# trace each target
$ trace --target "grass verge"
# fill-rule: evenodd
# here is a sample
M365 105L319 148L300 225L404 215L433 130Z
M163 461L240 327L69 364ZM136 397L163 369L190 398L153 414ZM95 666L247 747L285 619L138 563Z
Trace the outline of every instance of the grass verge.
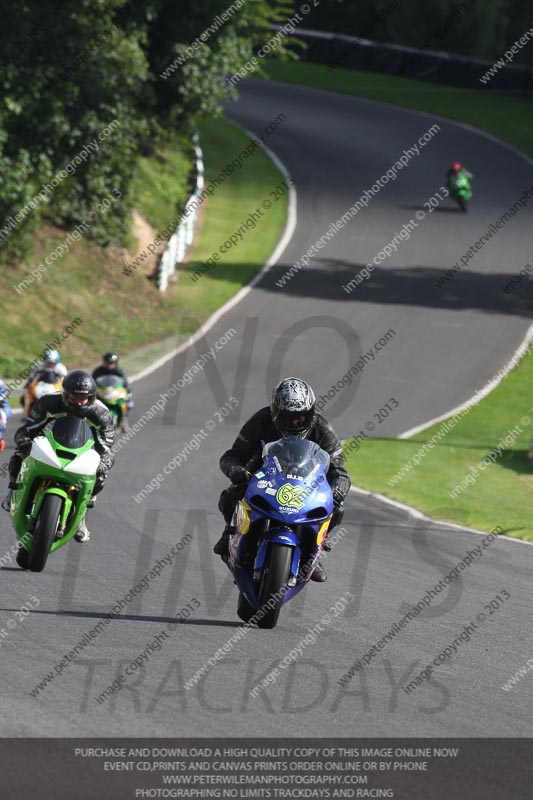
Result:
M409 439L371 439L355 442L351 440L344 444L349 470L355 484L408 504L435 518L489 531L500 524L507 535L533 542L533 468L526 458L533 424L533 352L529 351L515 370L489 395L463 415L450 418Z
M151 157L139 157L137 165L137 170L132 183L132 192L136 200L136 205L139 211L156 230L163 230L168 222L169 211L177 211L187 198L188 177L191 167L191 156L185 142L172 147L168 147Z

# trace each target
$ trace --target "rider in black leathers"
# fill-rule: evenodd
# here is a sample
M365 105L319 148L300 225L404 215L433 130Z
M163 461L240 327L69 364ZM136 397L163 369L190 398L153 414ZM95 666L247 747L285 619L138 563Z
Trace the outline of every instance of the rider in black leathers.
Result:
M115 375L123 379L125 387L128 393L127 403L129 411L134 408L133 394L125 372L119 365L119 358L117 354L113 352L108 352L103 355L101 364L92 371L92 376L95 381L100 377L110 375Z
M9 463L9 491L2 504L3 509L9 511L12 491L16 488L18 476L23 459L29 454L33 439L40 434L46 425L55 418L69 414L84 418L91 429L95 442L95 449L100 456L100 463L97 472L95 485L89 507L94 506L94 498L102 489L114 460L110 450L113 443L114 429L112 417L103 403L96 399L96 385L91 375L81 370L74 370L64 378L61 392L43 396L33 406L29 416L21 427L16 430L14 438L16 449ZM86 542L91 538L84 519L80 523L75 538L81 542Z
M261 408L243 426L232 447L223 454L220 460L220 468L233 484L221 493L218 507L224 517L226 525L221 537L214 546L214 553L225 557L228 553L229 536L236 531L232 521L237 502L243 497L251 475L259 469L262 462L262 450L265 444L276 440L285 435L297 435L315 442L330 455L330 465L327 477L333 492L335 508L329 531L341 522L343 512L342 506L351 484L349 475L346 469L340 441L329 421L315 410L315 394L305 381L295 378L285 378L274 388L270 407ZM327 580L325 570L320 561L312 575L312 579L321 582Z

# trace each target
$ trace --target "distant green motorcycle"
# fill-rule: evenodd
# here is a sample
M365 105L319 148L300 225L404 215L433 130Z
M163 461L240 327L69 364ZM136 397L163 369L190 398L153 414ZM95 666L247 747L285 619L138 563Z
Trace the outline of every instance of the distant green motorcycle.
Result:
M96 379L97 389L97 396L107 407L113 419L115 430L119 429L124 431L126 426L128 410L128 392L126 388L124 379L117 375L110 374Z
M40 573L45 567L49 554L65 544L73 537L86 512L88 503L93 493L100 457L94 448L94 440L90 427L83 419L69 415L55 420L51 426L33 440L30 454L23 461L17 481L17 488L13 491L10 511L17 537L21 544L16 560L20 568Z
M472 192L470 180L463 170L458 173L459 174L450 175L448 179L448 188L452 198L459 206L463 212L466 212L472 196Z

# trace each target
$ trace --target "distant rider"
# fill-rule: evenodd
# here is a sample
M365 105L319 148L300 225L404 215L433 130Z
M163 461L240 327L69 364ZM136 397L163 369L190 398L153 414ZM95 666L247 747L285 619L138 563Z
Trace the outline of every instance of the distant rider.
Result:
M25 407L25 391L35 379L39 375L45 372L51 371L58 376L58 378L63 379L68 371L66 366L61 361L60 351L53 349L46 349L43 354L43 359L35 364L23 388L22 394L19 399L21 406Z
M100 462L97 472L93 496L88 505L89 509L94 506L95 496L102 490L109 471L113 464L113 458L110 451L114 436L114 427L112 417L103 403L96 399L96 385L90 374L81 370L75 370L67 374L63 381L62 392L43 396L33 406L25 423L16 430L14 438L16 449L9 463L9 490L2 504L3 509L9 512L12 492L17 486L17 479L23 459L29 454L33 439L40 434L48 423L57 418L70 414L86 420L93 434L96 452L100 455ZM87 542L91 536L84 519L80 523L75 537L78 542Z
M126 375L122 368L119 365L119 358L117 354L113 352L107 352L102 357L102 364L95 368L92 374L92 376L95 381L100 377L110 375L116 375L124 380L125 387L128 393L127 402L129 411L134 407L133 394Z
M329 454L331 459L327 477L333 492L335 510L329 527L329 531L342 520L344 500L350 488L350 477L345 467L341 444L332 426L325 417L317 412L315 394L309 384L298 378L291 377L281 380L273 390L270 405L259 410L245 423L231 448L223 454L220 460L220 468L233 484L221 493L218 507L224 517L226 525L221 537L213 548L216 554L223 556L229 553L229 537L236 531L232 521L237 502L243 497L252 474L258 470L262 463L262 452L264 445L287 435L299 436L316 443ZM327 579L326 571L319 561L311 577L315 581L322 582Z
M459 177L459 176L463 176L469 180L473 180L473 174L464 168L460 162L456 161L451 164L451 165L447 172L447 180L449 187L452 180L455 182Z

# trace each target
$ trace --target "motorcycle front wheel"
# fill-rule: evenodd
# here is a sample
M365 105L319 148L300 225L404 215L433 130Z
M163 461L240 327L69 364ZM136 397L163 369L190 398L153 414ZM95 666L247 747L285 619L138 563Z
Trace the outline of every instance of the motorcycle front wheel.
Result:
M39 515L28 559L28 566L31 572L39 572L43 570L46 564L51 548L56 536L61 514L63 501L62 498L54 494L47 494L43 501Z
M286 588L290 576L293 548L289 546L275 543L269 546L260 586L259 597L259 604L260 610L268 609L264 615L257 621L258 627L266 629L272 629L276 626L283 603L283 595L280 595L280 589Z

